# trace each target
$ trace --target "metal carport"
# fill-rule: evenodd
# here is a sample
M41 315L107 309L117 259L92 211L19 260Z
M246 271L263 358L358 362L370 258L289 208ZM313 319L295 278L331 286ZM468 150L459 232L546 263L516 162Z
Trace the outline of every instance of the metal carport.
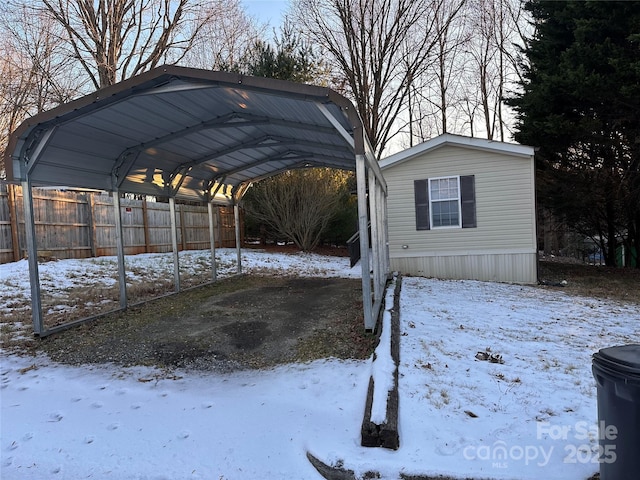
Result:
M32 186L53 185L113 191L121 309L128 307L119 192L168 197L172 216L175 287L180 290L179 262L175 218L175 199L208 202L213 271L215 281L215 255L212 224L212 204L233 205L236 215L236 237L238 268L241 272L238 204L251 183L287 170L312 166L329 167L356 171L358 200L359 232L366 232L370 223L371 235L360 235L363 301L365 330L373 330L380 309L389 268L386 221L386 185L356 109L346 98L327 88L276 80L173 66L163 66L27 119L11 136L5 159L8 180L20 181L23 186L27 245L31 285L33 327L36 334L42 336L53 332L44 328L38 268L32 193Z

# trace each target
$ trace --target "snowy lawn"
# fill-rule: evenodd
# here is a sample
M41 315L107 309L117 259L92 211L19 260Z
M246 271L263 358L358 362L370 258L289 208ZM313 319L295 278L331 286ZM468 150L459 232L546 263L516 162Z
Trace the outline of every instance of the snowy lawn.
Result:
M368 471L379 471L383 479L397 479L402 474L443 474L464 478L583 480L597 472L596 391L591 369L591 355L600 348L640 341L639 307L569 295L557 290L467 281L446 281L404 277L401 292L400 448L396 451L360 447L360 428L372 362L328 360L225 375L135 368L62 366L42 357L19 357L2 352L1 387L0 478L9 480L52 479L321 479L304 455L308 451L326 463L339 464L361 476ZM281 274L295 268L297 274L355 276L360 268L348 269L348 258L242 252L247 271L272 269ZM28 273L24 283L25 266L0 265L0 315L8 312L15 297L28 298ZM69 281L67 262L76 276L83 276L79 269L93 261L56 261L50 272L52 289Z

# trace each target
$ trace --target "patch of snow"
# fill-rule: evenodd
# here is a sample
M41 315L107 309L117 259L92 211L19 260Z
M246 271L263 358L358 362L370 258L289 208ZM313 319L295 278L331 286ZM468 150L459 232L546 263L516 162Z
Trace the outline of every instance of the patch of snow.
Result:
M447 475L464 478L584 480L598 471L596 386L591 370L592 354L605 347L639 342L640 314L636 305L568 295L562 292L525 286L404 277L400 299L399 450L360 447L360 431L368 383L373 367L371 361L328 360L232 374L158 371L150 368L73 367L56 364L45 357L19 357L1 352L0 381L0 478L14 480L98 478L125 480L158 479L322 479L305 457L307 451L326 463L341 464L361 475L370 470L379 471L383 479L398 479L400 474ZM304 254L288 255L242 250L242 262L247 272L358 277L361 268L349 269L349 259ZM107 260L67 260L42 264L50 290L70 288L113 270ZM0 315L9 310L14 299L30 296L26 261L0 265ZM156 268L173 268L155 255L126 259L137 266L136 275L151 275ZM221 275L235 272L235 249L217 249ZM502 356L503 364L476 359L478 351ZM182 251L180 265L191 265Z
M395 382L394 377L396 365L391 353L391 310L393 310L394 300L394 293L396 281L395 279L387 288L385 295L385 309L382 316L382 327L379 343L375 350L375 361L372 362L372 376L374 383L371 412L371 422L377 425L381 425L387 422L387 404L389 392L393 390Z

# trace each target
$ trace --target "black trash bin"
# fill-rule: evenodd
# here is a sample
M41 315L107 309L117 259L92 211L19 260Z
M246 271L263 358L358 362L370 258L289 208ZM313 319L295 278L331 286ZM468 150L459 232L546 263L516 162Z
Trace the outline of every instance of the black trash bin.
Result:
M604 348L593 355L592 369L597 385L600 473L600 480L639 479L640 471L640 344L631 344Z

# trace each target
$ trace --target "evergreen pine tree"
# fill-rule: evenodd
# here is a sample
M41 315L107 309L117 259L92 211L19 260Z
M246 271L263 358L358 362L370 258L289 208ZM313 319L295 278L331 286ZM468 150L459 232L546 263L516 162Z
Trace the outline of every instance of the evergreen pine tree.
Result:
M615 265L617 239L622 238L629 252L640 248L640 122L640 1L552 1L530 0L525 7L532 13L536 29L525 50L528 61L520 94L510 100L518 113L516 141L539 147L537 155L538 195L539 205L553 212L575 230L602 242L607 265Z

